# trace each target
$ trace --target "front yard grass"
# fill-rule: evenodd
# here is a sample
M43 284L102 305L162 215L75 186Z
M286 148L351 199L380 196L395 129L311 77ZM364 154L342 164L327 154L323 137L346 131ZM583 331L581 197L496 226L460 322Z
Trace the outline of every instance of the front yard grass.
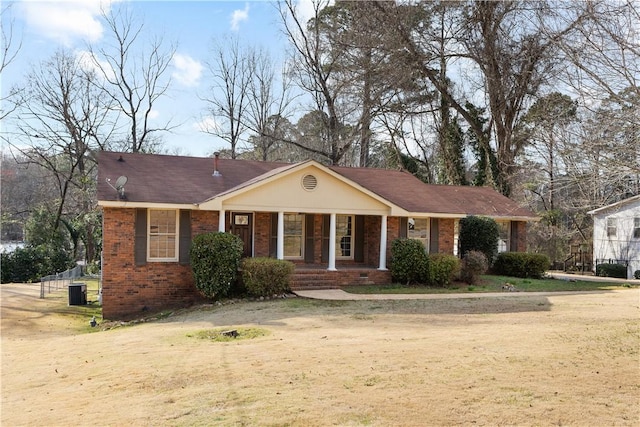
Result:
M447 288L427 286L408 286L401 284L382 285L378 286L368 285L346 286L341 289L347 292L357 294L405 294L436 293L464 293L503 292L503 286L512 285L514 291L529 292L582 291L607 290L632 287L638 285L622 284L617 284L601 282L574 280L566 280L550 278L536 279L527 279L493 275L483 275L478 284L470 285L463 282L454 282Z

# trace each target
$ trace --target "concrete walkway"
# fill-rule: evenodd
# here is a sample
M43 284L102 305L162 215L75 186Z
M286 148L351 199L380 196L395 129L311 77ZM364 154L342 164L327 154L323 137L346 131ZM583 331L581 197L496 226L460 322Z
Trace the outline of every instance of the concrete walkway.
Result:
M545 296L574 295L580 294L601 293L604 291L568 291L546 292L509 292L473 293L411 294L358 294L348 293L340 289L329 289L325 290L317 290L295 291L294 293L300 297L313 299L334 300L398 300L421 299L427 300L432 299L470 299L479 298ZM611 278L581 275L553 271L548 273L549 276L559 280L567 280L594 281L606 283L619 284L627 283L636 286L640 286L640 280Z
M640 285L640 280L636 279L623 279L606 277L602 277L590 275L581 275L577 274L565 273L561 271L550 271L546 274L553 278L561 280L571 280L590 281L608 283L615 283L622 284L627 283L633 285Z

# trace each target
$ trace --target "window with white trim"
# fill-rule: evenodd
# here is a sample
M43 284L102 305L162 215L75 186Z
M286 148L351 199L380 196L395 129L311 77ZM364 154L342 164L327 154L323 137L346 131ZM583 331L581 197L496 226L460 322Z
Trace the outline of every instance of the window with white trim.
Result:
M459 235L460 225L459 227L460 222L457 218L455 221L454 219L454 235L453 254L454 256L458 256L459 252Z
M178 261L178 210L170 210L148 209L148 227L147 252L149 261Z
M429 252L430 242L430 232L429 228L430 222L429 218L415 218L409 217L407 223L407 238L421 241L424 246L426 251Z
M303 255L304 231L304 214L296 214L284 213L284 257L288 259L301 259Z
M336 251L336 258L343 259L353 259L353 223L354 217L350 215L336 215L336 239L335 243Z
M616 218L607 218L606 225L607 223L607 228L606 233L607 231L607 237L616 237L617 233L617 223Z
M499 232L498 247L498 253L506 252L510 250L510 229L511 221L497 221L498 228Z

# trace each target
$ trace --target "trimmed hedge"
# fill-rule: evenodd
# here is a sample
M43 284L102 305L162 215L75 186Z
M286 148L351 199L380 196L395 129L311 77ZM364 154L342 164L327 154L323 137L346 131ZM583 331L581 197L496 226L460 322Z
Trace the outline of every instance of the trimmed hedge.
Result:
M250 295L257 297L279 295L284 293L290 291L290 277L294 270L294 264L288 261L262 257L256 258L247 258L242 261L242 280L245 288Z
M458 258L452 255L451 255L441 253L429 254L429 284L436 286L445 287L451 284L451 282L458 276L460 269L460 262Z
M408 285L415 283L426 283L429 279L429 258L421 241L411 239L401 238L393 241L391 247L391 253L390 272L394 281Z
M522 278L541 278L550 266L550 261L547 255L542 254L513 252L505 252L498 255L492 268L492 270L495 274Z
M620 264L598 264L596 267L596 275L602 277L607 277L627 279L627 266Z
M217 298L227 295L232 285L236 280L243 250L243 242L239 237L230 233L218 232L199 234L193 238L190 250L190 259L195 285L202 294L209 298Z

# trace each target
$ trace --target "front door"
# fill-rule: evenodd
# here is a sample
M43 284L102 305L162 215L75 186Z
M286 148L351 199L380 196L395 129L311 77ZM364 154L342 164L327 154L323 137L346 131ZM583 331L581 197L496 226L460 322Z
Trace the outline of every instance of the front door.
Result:
M232 214L231 225L231 232L242 240L244 246L243 257L252 257L252 213L234 213Z

